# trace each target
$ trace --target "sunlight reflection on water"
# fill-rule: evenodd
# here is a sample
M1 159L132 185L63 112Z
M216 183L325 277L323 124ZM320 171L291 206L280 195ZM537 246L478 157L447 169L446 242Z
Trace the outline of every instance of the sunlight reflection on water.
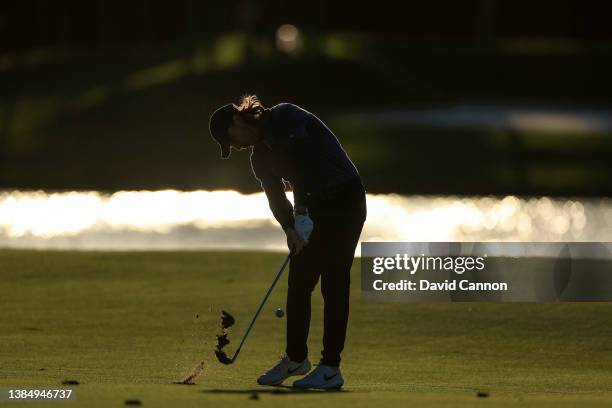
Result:
M0 246L9 247L77 249L202 249L211 248L267 250L285 250L284 235L272 217L264 193L244 195L234 191L201 191L185 192L166 190L162 191L126 191L109 194L94 192L68 192L62 193L6 191L0 193ZM406 196L387 194L368 196L368 217L360 241L569 241L612 241L612 200L608 198L568 199L542 197L520 198L512 196L501 197Z

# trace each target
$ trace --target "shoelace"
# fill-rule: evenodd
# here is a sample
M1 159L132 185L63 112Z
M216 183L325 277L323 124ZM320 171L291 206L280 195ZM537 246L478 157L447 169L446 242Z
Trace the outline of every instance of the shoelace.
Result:
M289 357L287 356L281 356L281 361L268 372L269 373L277 372L281 370L284 365L288 366L290 362Z

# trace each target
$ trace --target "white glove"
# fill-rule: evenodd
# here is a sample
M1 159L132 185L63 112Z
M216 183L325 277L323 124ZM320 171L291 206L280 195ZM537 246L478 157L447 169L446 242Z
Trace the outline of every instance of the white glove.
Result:
M308 242L310 236L314 228L314 224L311 218L309 217L307 208L303 207L298 207L300 208L296 208L294 218L295 219L294 228L297 233L304 241Z

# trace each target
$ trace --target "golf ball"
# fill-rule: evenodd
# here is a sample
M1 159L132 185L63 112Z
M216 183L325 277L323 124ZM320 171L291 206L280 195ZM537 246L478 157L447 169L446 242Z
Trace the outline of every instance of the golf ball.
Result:
M283 317L285 313L283 309L281 308L277 308L275 312L275 314L278 318L282 318Z

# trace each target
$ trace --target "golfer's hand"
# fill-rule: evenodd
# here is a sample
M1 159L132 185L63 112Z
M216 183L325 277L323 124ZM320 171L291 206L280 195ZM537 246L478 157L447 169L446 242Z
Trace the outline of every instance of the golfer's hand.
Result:
M289 249L292 254L299 254L304 247L307 243L295 230L294 228L290 227L285 230L287 238L287 244Z

